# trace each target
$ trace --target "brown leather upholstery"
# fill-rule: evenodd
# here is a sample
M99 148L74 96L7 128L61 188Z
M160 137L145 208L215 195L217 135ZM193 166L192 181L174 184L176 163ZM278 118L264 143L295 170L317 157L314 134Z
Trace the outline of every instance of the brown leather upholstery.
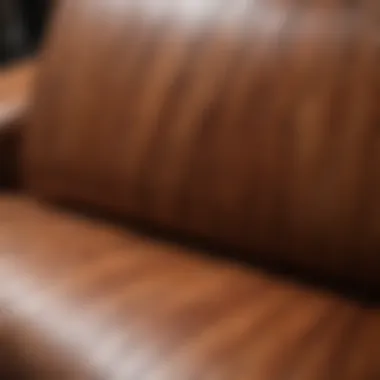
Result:
M342 277L372 285L371 290L380 290L378 137L376 127L379 120L378 5L374 0L352 2L314 1L192 0L66 0L57 14L43 62L31 124L22 129L24 171L28 185L25 195L0 195L0 379L41 380L380 380L380 306L303 284L298 278L287 279L266 271L222 259L215 254L133 230L124 221L139 219L164 230L215 241L233 256L246 255L298 267L306 277L328 274L341 284ZM34 197L86 205L87 216L64 210ZM94 218L88 211L98 214L120 213L123 224Z
M20 130L22 125L24 125L28 117L27 115L29 111L38 61L35 59L24 61L13 66L0 69L0 188L7 187L16 187L19 180L19 160Z
M30 106L31 100L31 94L36 74L37 60L28 60L14 66L0 70L0 135L2 134L4 129L24 118Z
M0 303L7 313L2 313L0 320L11 336L12 348L24 365L14 367L25 370L28 379L124 379L165 380L210 379L269 380L374 380L380 377L379 351L380 329L380 312L310 288L303 288L257 271L201 257L200 252L138 236L113 227L62 212L27 198L1 196L0 201Z
M339 276L379 285L380 256L380 180L378 168L380 151L377 127L379 116L378 22L376 1L357 1L355 7L342 2L315 0L302 5L297 2L240 0L190 1L100 1L66 1L56 21L46 54L37 96L33 127L27 131L26 172L33 193L54 199L84 201L105 210L111 210L247 250L246 254L289 263L310 272Z

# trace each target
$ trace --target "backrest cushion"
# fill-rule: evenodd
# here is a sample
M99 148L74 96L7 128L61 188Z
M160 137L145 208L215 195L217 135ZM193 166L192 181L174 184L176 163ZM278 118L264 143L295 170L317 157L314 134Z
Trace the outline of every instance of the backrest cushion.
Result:
M243 249L247 255L257 255L326 273L377 281L380 264L380 171L379 108L380 90L379 61L379 25L375 18L376 1L358 2L355 11L344 5L325 6L322 0L298 7L297 1L215 0L106 0L63 1L56 16L43 60L43 65L38 83L32 124L25 135L25 172L29 187L35 194L57 200L83 201L97 208L140 218L149 222Z

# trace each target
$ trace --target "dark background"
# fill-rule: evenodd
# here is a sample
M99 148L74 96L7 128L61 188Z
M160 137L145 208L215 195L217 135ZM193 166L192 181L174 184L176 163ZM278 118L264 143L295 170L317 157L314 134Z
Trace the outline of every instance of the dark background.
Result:
M34 53L38 48L45 31L46 27L53 4L53 0L0 0L0 65L10 64L11 62Z

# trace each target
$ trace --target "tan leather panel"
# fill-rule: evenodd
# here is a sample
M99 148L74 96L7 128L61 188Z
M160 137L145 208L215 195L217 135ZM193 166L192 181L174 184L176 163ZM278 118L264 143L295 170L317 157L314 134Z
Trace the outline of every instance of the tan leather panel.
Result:
M0 295L1 325L0 341L12 350L13 365L28 374L26 379L98 379L185 380L189 379L237 380L253 379L268 380L374 380L380 376L379 352L380 326L380 312L377 307L367 308L346 300L235 265L203 258L199 252L148 239L43 206L32 200L2 196L0 200Z
M28 60L6 68L0 69L0 133L3 133L4 129L25 118L26 114L29 110L31 102L31 94L36 74L38 63L36 59L34 60Z
M380 215L379 138L378 134L380 81L378 62L379 30L377 1L356 1L355 5L331 0L293 1L220 0L110 1L64 1L49 42L38 90L33 125L28 134L25 161L28 183L35 193L57 199L84 201L100 208L134 216L195 235L245 248L249 253L297 265L306 270L379 284Z

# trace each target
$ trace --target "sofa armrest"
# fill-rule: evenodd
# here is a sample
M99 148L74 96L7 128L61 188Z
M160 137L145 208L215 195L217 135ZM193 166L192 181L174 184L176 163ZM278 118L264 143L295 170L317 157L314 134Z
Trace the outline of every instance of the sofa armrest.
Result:
M29 60L13 66L0 70L0 134L5 129L22 119L26 113L30 105L31 94L36 71L36 61L32 60Z
M36 62L31 60L11 67L7 69L0 70L0 188L2 189L17 186L18 180L18 149L20 138L20 132L25 122L27 113L29 109L32 89L36 72Z

